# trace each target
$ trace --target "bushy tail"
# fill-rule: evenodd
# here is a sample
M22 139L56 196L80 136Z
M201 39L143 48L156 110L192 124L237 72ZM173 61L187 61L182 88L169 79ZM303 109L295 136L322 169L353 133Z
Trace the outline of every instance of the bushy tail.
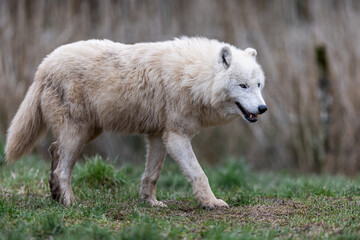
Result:
M10 128L8 129L6 145L5 150L5 154L7 163L15 162L17 160L22 156L30 151L44 131L46 127L45 126L40 106L41 86L40 81L35 81L30 87L14 118L11 123Z

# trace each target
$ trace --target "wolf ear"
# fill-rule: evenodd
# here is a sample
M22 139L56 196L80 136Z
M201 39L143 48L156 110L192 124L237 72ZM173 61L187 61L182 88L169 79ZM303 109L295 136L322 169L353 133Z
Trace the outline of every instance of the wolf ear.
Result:
M245 50L245 54L246 53L254 58L256 58L257 54L257 51L255 49L251 48L246 48Z
M232 56L230 48L228 46L224 46L220 51L219 57L218 58L218 62L224 66L225 68L226 69L230 67L232 60Z

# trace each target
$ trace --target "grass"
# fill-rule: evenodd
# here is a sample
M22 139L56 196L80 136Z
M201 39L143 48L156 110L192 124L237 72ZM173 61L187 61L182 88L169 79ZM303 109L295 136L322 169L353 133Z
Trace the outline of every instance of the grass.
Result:
M352 179L341 176L322 176L304 175L294 176L286 172L256 173L240 161L232 160L214 167L205 169L215 194L226 201L231 207L230 209L206 210L200 209L191 192L191 188L174 163L167 160L158 184L158 198L166 202L169 208L152 208L145 204L139 202L139 187L143 166L123 165L119 169L107 161L96 157L77 164L73 176L73 188L78 201L76 205L66 208L51 200L47 181L50 164L35 157L29 157L11 165L0 165L0 235L0 239L167 239L285 239L289 238L338 239L360 239L360 177ZM3 156L0 151L0 163Z

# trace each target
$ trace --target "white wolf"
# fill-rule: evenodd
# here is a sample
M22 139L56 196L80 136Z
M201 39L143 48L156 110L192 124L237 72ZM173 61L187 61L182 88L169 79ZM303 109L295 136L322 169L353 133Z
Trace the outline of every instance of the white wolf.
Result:
M38 68L35 78L9 128L5 150L7 162L14 162L30 150L45 130L50 127L56 140L49 148L52 159L52 169L49 180L52 197L66 205L70 205L74 200L71 184L71 177L74 165L84 145L105 131L111 131L128 134L146 134L148 140L146 162L146 167L141 184L141 199L153 205L162 206L166 205L156 199L156 186L166 154L170 154L178 164L192 186L194 194L204 208L228 207L224 201L215 197L192 149L191 138L203 128L223 124L241 116L250 122L257 122L257 115L268 110L260 92L264 86L264 73L256 61L256 51L251 48L241 50L228 44L204 38L182 38L171 41L128 45L105 40L93 40L76 42L59 47L47 56Z

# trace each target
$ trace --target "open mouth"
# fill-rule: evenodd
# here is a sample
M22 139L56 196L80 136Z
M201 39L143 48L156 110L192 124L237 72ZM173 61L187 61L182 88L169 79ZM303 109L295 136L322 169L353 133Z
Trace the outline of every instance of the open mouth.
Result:
M251 113L244 108L239 102L235 102L238 107L244 115L244 118L250 122L254 123L255 122L258 120L257 115L258 114L255 114Z

